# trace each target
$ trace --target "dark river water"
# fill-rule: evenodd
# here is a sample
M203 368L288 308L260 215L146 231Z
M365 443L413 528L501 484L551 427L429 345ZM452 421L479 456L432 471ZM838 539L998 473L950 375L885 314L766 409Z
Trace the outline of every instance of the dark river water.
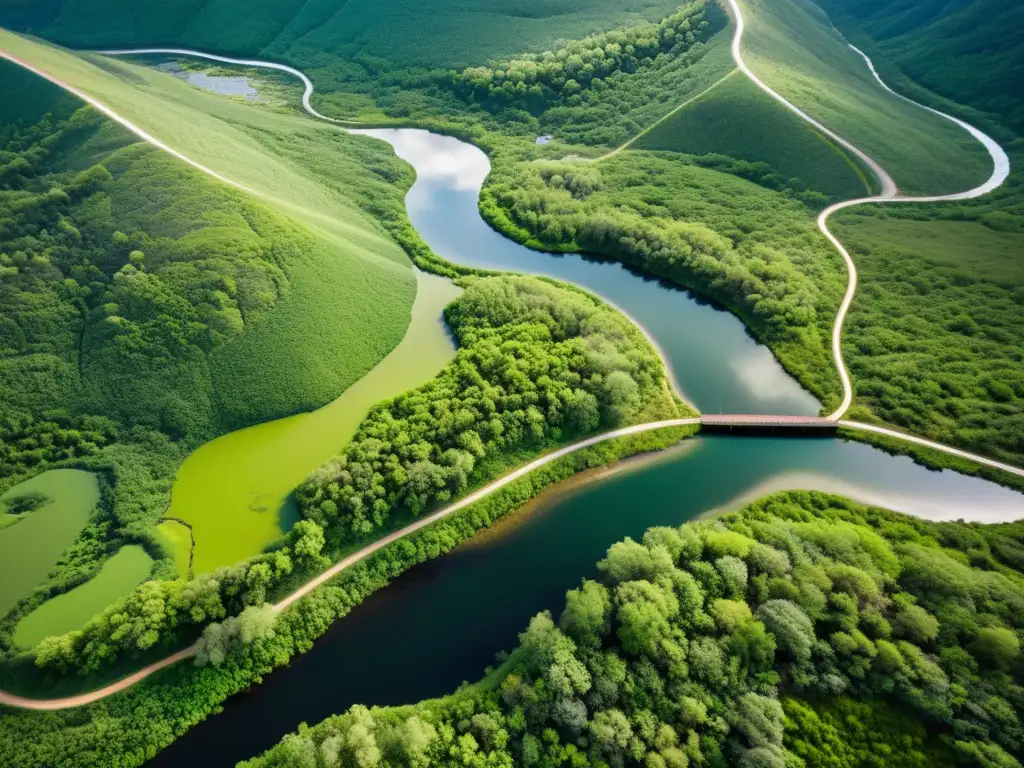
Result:
M831 438L763 438L710 436L691 439L663 455L629 462L590 481L558 489L441 559L416 567L334 625L314 648L252 689L225 702L224 711L197 726L152 761L152 766L227 766L265 750L303 722L313 724L356 703L386 705L407 703L452 692L461 682L477 680L500 649L511 649L532 615L544 609L558 610L566 590L594 572L594 565L610 544L628 535L638 539L650 525L676 525L716 509L729 508L774 490L797 488L827 490L932 519L1012 520L1024 516L1024 496L998 486L948 471L935 472L864 445ZM532 252L493 232L479 217L475 201L489 166L483 153L468 144L414 129L366 131L388 141L417 169L418 179L407 199L410 218L430 247L452 262L548 275L572 282L603 296L641 323L663 351L683 395L704 412L817 413L818 403L788 376L767 349L755 342L737 319L681 291L641 277L615 264Z

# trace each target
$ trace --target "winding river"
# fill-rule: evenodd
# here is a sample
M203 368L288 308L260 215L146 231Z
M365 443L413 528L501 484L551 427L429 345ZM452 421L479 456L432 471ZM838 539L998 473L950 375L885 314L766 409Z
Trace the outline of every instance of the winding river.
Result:
M463 681L478 679L499 648L510 649L533 613L558 609L565 592L589 573L611 543L626 536L637 538L652 525L675 525L716 509L730 508L771 491L796 488L827 490L932 519L1008 520L1024 516L1024 497L1000 486L947 471L935 472L863 444L815 438L737 438L694 437L666 454L638 460L553 491L443 558L415 568L338 622L307 652L248 692L227 700L223 712L198 725L152 760L152 766L228 765L261 752L303 722L315 723L356 703L385 705L406 703L451 692ZM412 128L357 131L387 141L417 170L417 180L407 197L408 215L425 240L439 255L461 264L550 275L598 293L640 321L661 348L684 395L703 411L814 413L819 406L781 368L767 349L757 344L734 317L665 284L636 275L617 264L580 257L543 255L512 243L488 227L477 212L477 196L490 165L481 150L455 139Z

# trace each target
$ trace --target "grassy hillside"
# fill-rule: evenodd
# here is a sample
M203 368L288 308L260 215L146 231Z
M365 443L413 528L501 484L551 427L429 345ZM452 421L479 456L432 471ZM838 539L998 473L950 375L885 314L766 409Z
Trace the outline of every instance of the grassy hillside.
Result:
M823 0L819 4L828 11L836 25L857 41L867 37L872 43L872 48L918 83L950 99L1000 116L1011 129L1024 134L1024 97L1019 86L1024 80L1024 48L1018 31L1024 26L1024 4L982 0L953 4L940 0L919 0L915 2L887 2L883 0Z
M717 153L752 162L765 162L776 172L786 177L799 179L811 188L835 198L847 198L865 194L870 189L863 170L852 162L845 153L796 116L781 107L743 75L737 73L639 138L630 148L637 149L664 150L693 154Z
M403 166L389 163L387 150L301 115L264 109L204 92L170 75L124 61L96 56L81 56L0 30L0 44L12 53L92 95L152 135L193 160L250 189L281 212L296 218L314 235L342 253L388 269L409 285L413 283L407 255L360 206L371 208L392 197L384 192ZM334 159L325 163L325 155Z
M0 11L0 24L26 30L69 46L82 48L174 43L223 53L268 54L301 65L323 65L345 57L392 66L424 65L454 67L485 63L490 58L526 50L542 51L560 39L574 38L629 22L661 18L677 4L672 0L639 0L625 6L614 0L514 0L483 0L469 6L455 0L443 0L426 4L408 0L349 0L340 4L314 0L265 0L243 3L233 0L143 0L133 3L130 10L111 0L11 0Z
M862 59L830 28L826 15L808 0L742 0L741 5L747 25L743 52L751 68L770 86L873 157L889 172L903 192L938 194L969 189L986 179L991 170L988 154L967 133L950 122L886 93L874 80Z
M250 768L329 764L369 764L380 767L469 765L682 767L696 765L777 768L784 766L987 768L1019 765L1022 704L1016 694L1024 678L1020 660L1024 583L1021 523L986 526L928 522L819 493L791 492L759 500L740 511L716 519L649 529L639 543L628 538L612 545L579 587L569 591L559 615L546 611L533 617L506 661L477 685L464 687L450 697L405 706L369 709L358 705L311 728L303 726L266 753L240 765Z

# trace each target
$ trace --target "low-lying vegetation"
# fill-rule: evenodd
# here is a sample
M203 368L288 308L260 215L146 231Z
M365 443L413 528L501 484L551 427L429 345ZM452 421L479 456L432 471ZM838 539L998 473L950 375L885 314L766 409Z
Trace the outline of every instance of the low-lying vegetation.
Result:
M883 420L922 435L1020 466L1024 464L1024 339L1020 319L1024 306L1024 273L1019 256L1024 246L1024 213L1019 176L1013 176L1004 189L976 201L940 205L864 208L842 213L835 221L835 233L844 240L858 266L862 282L847 322L844 352L855 382L857 409L851 415Z
M970 189L985 180L992 169L985 149L959 126L916 105L897 98L880 87L861 58L831 26L826 14L814 3L797 0L741 0L740 5L747 25L742 47L745 60L758 77L783 96L871 156L891 175L905 194L943 194Z
M989 768L1016 765L1021 749L1021 659L1024 534L1020 523L989 526L927 522L818 493L794 492L768 498L720 519L648 530L641 543L627 539L612 546L593 577L569 592L559 618L543 612L531 621L508 661L482 683L440 700L405 707L369 710L362 706L286 737L277 747L243 765L252 768L340 765L647 766L729 765L774 767L807 765L974 766Z
M776 175L797 180L799 184L835 199L847 199L865 195L875 182L842 150L796 115L782 108L741 73L737 73L705 95L655 127L631 145L633 149L666 150L695 155L715 153L754 163L766 163Z

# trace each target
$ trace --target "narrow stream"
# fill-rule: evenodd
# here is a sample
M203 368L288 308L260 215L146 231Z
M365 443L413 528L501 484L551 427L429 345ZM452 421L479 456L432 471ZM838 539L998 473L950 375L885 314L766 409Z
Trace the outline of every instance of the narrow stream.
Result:
M356 703L383 705L407 703L452 692L461 682L478 679L499 649L510 649L532 615L544 609L559 610L565 591L587 576L610 544L626 536L637 538L652 525L676 525L716 509L729 508L770 491L791 488L830 490L864 501L935 519L1011 520L1024 516L1024 497L1000 486L947 471L935 472L861 444L831 439L697 437L662 455L632 462L591 482L553 490L525 509L445 557L413 569L337 623L308 651L249 691L226 701L223 712L198 725L153 760L152 766L227 766L265 750L303 722L313 724ZM476 199L489 166L482 152L462 142L419 130L364 131L388 141L417 169L418 179L407 198L410 218L428 244L441 256L462 264L544 274L571 281L608 299L641 323L661 347L685 396L703 411L815 413L819 404L786 375L767 349L755 343L738 320L680 290L640 277L612 263L534 253L491 231L477 214Z

